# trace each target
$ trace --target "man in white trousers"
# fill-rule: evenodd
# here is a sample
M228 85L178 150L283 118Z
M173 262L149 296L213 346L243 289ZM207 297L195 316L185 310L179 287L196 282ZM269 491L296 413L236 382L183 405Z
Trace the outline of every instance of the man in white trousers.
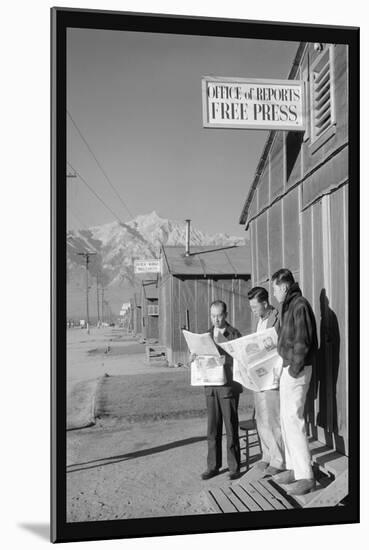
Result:
M281 269L272 276L273 292L278 302L282 304L278 333L278 351L283 360L283 368L280 383L280 415L282 434L285 448L286 466L287 470L272 477L276 482L290 485L287 491L290 495L301 495L309 492L313 489L315 484L305 426L304 412L306 397L309 388L312 372L312 365L317 348L316 324L314 314L308 301L303 297L302 293L291 272L287 269Z

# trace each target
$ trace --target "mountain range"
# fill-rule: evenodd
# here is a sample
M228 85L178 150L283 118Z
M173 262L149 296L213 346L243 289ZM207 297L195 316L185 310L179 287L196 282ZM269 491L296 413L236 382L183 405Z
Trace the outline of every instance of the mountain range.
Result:
M114 222L86 229L70 230L67 234L67 314L68 318L85 318L85 289L86 282L85 257L77 254L81 252L91 252L89 267L90 309L91 320L97 315L97 284L104 289L105 310L112 316L118 315L122 303L129 300L140 281L134 273L133 265L135 259L145 259L158 258L161 245L170 245L185 246L186 230L185 222L174 221L162 218L154 211L145 215L140 215L126 223ZM225 233L207 234L191 226L190 245L221 246L244 245L247 240L241 237L232 237Z

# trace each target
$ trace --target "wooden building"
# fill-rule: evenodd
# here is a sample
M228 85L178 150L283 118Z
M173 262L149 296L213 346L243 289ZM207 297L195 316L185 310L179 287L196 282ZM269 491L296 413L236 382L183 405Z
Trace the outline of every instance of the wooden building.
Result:
M142 325L141 302L138 293L134 293L130 300L130 329L134 336L141 336L142 332Z
M159 303L160 307L159 326L159 340L161 345L165 346L168 364L187 363L188 359L188 349L181 330L185 328L193 332L202 333L208 331L210 324L209 312L211 302L217 299L225 301L228 307L228 321L244 334L251 330L251 313L247 297L248 291L251 287L251 267L249 246L220 248L216 247L193 246L187 256L184 248L177 246L164 246L161 251L162 265L162 271L159 281Z
M300 43L289 77L304 81L306 93L306 132L270 131L239 221L250 233L253 285L262 285L270 290L272 274L281 267L290 268L314 310L318 327L319 350L314 380L311 389L308 417L312 433L319 440L347 455L348 451L348 278L348 91L348 48L344 45Z
M141 284L141 308L142 330L142 338L146 340L157 340L159 335L158 320L159 315L158 294L158 290L157 279L153 280L144 280Z

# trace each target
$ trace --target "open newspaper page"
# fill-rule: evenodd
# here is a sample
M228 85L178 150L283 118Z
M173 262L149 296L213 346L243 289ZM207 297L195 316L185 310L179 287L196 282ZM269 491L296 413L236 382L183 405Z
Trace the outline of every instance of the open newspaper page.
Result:
M277 334L274 327L255 333L228 342L218 343L224 350L233 357L236 362L234 366L234 380L238 381L247 388L256 391L263 391L278 388L279 384L279 380L282 368L282 360L277 351Z
M199 334L190 332L186 330L182 330L183 334L188 346L189 350L191 354L202 355L210 355L218 357L220 356L219 352L210 334L211 333L207 333Z
M224 356L221 356L210 334L211 333L198 334L183 330L183 334L186 340L189 350L191 354L196 354L196 358L191 362L191 386L221 385L225 385L224 360Z
M234 358L233 369L233 380L240 383L245 387L254 391L259 391L258 387L253 381L251 377L249 376L247 368L244 368L238 360Z

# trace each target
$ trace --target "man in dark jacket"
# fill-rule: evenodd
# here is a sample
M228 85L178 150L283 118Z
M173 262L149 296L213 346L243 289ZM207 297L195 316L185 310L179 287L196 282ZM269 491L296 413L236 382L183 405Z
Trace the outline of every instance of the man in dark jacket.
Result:
M301 291L292 274L288 269L281 269L273 275L272 280L274 295L282 305L278 331L278 351L283 360L283 368L280 383L280 413L282 434L285 447L286 459L286 471L274 476L275 482L291 484L287 492L292 495L304 494L312 490L315 484L312 470L310 453L305 429L304 408L312 372L312 364L317 348L317 339L315 317L309 302L303 297Z
M225 426L227 442L227 458L230 479L237 479L240 475L240 452L238 428L239 423L238 416L238 410L239 396L242 391L242 386L238 383L233 381L233 358L217 345L218 352L225 357L224 369L226 382L223 386L205 386L205 390L208 422L207 427L208 453L207 460L207 470L201 475L202 479L207 480L218 474L222 463L222 436L223 420ZM211 304L210 312L212 327L209 331L215 343L231 340L241 337L241 333L226 322L227 306L223 301L217 300Z

